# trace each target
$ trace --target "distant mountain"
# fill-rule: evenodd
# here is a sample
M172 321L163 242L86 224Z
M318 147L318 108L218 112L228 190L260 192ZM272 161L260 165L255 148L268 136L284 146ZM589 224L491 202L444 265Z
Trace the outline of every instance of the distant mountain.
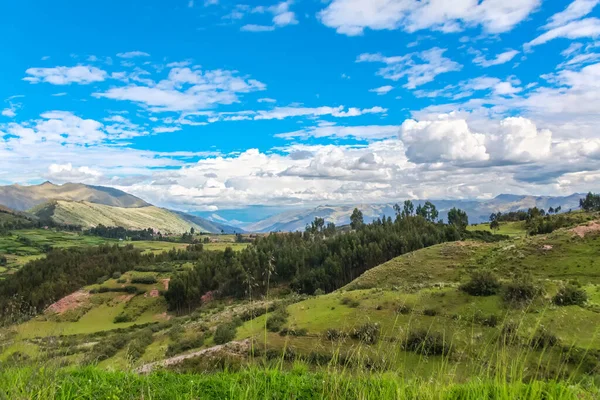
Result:
M25 186L16 184L8 186L0 186L0 204L18 211L23 211L28 210L36 206L53 200L84 201L92 203L118 207L128 208L145 207L150 206L150 204L137 197L113 188L87 185L74 183L68 183L61 185L56 185L48 182L39 185Z
M142 229L153 228L164 233L182 233L188 231L193 227L197 232L218 233L225 233L244 232L240 229L223 223L210 221L201 217L180 212L156 207L137 197L117 189L106 187L69 183L62 185L56 185L48 182L39 185L25 186L20 185L0 186L0 211L7 210L13 212L29 210L30 214L41 219L51 219L56 222L86 227L92 227L101 224L108 226L119 226L129 229Z
M295 210L286 211L244 226L245 230L249 232L300 231L317 217L323 218L328 222L334 222L337 226L349 224L349 218L354 208L359 208L363 213L364 219L368 222L383 216L394 216L393 203L387 204L373 204L325 206ZM551 207L555 208L561 206L563 211L579 208L579 199L586 195L576 194L564 197L511 195L503 194L489 200L432 200L440 213L440 218L446 220L448 211L454 207L460 208L468 213L470 223L479 223L488 221L491 213L524 210L533 207L537 207L547 209ZM416 206L425 202L425 200L413 201Z

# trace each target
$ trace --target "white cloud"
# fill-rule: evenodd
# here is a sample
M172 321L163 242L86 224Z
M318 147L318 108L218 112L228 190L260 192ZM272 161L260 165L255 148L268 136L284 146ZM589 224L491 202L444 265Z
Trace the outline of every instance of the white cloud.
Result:
M189 68L182 68L176 67L169 71L168 78L157 83L149 79L131 75L126 79L132 79L144 84L144 86L133 84L123 87L114 87L104 92L93 93L93 96L119 100L132 101L149 107L155 111L194 111L209 108L219 104L230 104L238 102L238 94L264 90L267 86L256 80L239 77L235 71L220 70L202 71L199 67Z
M548 22L543 28L550 29L562 26L570 22L581 18L589 14L598 3L600 3L600 0L574 0L565 10L554 15L550 18Z
M369 90L371 92L377 93L379 95L384 95L388 93L392 90L394 89L394 87L389 85L385 85L387 86L383 86Z
M512 60L520 51L514 50L509 50L499 54L493 59L489 60L483 55L479 55L473 59L473 63L481 66L485 68L497 65L504 64Z
M552 134L548 129L538 130L535 124L530 120L520 117L510 117L501 121L499 132L491 138L488 148L493 158L503 160L515 162L527 162L543 160L549 157L551 153L552 138Z
M142 51L131 51L129 52L119 53L118 52L117 57L131 59L129 58L144 57L148 57L151 55L147 53Z
M427 163L461 161L484 161L489 159L485 145L485 135L471 132L465 120L454 120L442 115L438 121L423 121L407 120L402 124L400 136L406 147L406 154L408 159L416 163Z
M352 137L358 139L370 140L391 138L397 136L399 130L398 126L391 125L349 126L325 125L314 127L293 132L278 134L274 136L285 139L300 138L306 139L310 137L321 138L325 137L336 138L345 138Z
M366 53L360 55L355 62L377 62L386 64L386 66L379 69L378 74L386 79L397 81L403 78L407 77L407 83L403 86L409 89L413 89L426 83L431 82L439 75L447 72L458 71L462 68L462 65L442 55L447 50L436 47L429 50L416 53L412 53L402 56L386 57L378 53L374 54Z
M262 14L267 12L273 15L272 20L272 25L256 24L248 24L244 25L240 28L242 31L255 32L263 32L272 31L278 28L298 24L298 21L294 12L290 11L291 0L288 0L269 7L259 6L251 10L252 13ZM233 19L240 19L244 17L244 12L248 12L248 8L240 9L242 8L236 8L233 13L228 15L227 17Z
M376 30L392 30L401 28L408 32L414 32L419 30L428 29L446 32L454 32L461 31L468 27L481 25L486 32L493 33L500 33L508 31L523 20L539 6L541 0L514 0L510 1L490 0L484 0L480 2L471 0L457 0L453 1L439 0L334 0L324 8L318 15L322 23L329 27L336 29L338 33L349 35L358 35L363 34L365 28Z
M261 98L257 100L257 102L262 103L274 103L278 102L274 99L270 98Z
M33 83L45 82L56 85L67 85L72 83L83 84L87 84L104 81L108 74L104 71L95 67L89 66L81 66L69 67L62 66L51 68L30 68L26 70L27 77L23 78L23 80Z
M7 117L12 118L16 116L16 112L12 107L10 108L6 108L2 110L1 115Z
M239 28L243 31L252 32L266 32L275 30L274 26L263 25L251 24L247 24Z
M587 18L581 20L571 21L566 24L549 30L529 42L524 44L524 48L528 50L532 47L546 43L557 38L577 39L586 38L595 38L600 36L600 19L594 18Z

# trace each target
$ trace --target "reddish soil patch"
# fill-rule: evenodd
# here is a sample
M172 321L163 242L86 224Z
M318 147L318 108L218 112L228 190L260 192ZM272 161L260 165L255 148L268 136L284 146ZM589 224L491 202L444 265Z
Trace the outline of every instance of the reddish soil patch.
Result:
M146 298L148 294L151 297L158 297L159 295L159 290L157 289L152 289L151 291L145 294L145 296Z
M165 278L167 279L162 279L162 282L164 286L165 291L166 290L168 290L169 286L170 278Z
M171 316L166 313L168 312L162 312L164 313L154 315L154 318L160 320L170 320L171 318Z
M133 294L129 294L131 295L121 295L116 297L115 300L119 302L127 302L131 300L135 295Z
M46 310L50 312L61 314L67 311L75 309L83 305L90 296L88 292L83 290L79 290L61 299L49 306Z
M599 221L593 221L587 225L579 226L572 229L570 230L573 232L578 235L578 236L583 238L587 234L593 232L600 231L600 223L597 222Z

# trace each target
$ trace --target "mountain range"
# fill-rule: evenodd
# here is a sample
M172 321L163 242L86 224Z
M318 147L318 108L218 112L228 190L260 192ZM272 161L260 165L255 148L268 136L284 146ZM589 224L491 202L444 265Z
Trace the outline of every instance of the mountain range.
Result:
M327 222L334 222L337 226L349 224L351 215L354 208L359 208L362 212L366 222L385 216L394 216L393 202L384 204L328 205L308 208L289 210L275 214L263 219L242 224L241 227L248 232L263 232L304 230L306 225L313 221L316 217L323 218ZM579 199L586 195L576 193L569 196L535 196L502 194L492 199L484 200L431 200L436 206L442 219L446 219L448 211L454 207L459 208L467 212L471 224L476 223L487 222L491 213L524 210L534 207L546 209L560 207L565 211L579 208ZM203 216L211 221L217 218L221 222L228 222L226 212L213 213ZM417 200L413 202L415 206L422 204L427 200Z
M193 227L196 231L211 233L228 233L290 231L304 230L305 226L318 217L339 226L349 224L349 218L354 208L360 208L366 222L385 216L394 216L393 203L373 204L324 205L310 208L288 209L276 207L250 206L244 209L230 210L194 214L157 207L135 196L114 188L72 183L57 185L50 182L45 182L39 185L24 186L18 184L0 187L0 205L21 212L40 218L50 218L56 222L91 227L101 224L107 226L122 226L129 229L141 229L152 228L165 233L184 233ZM491 213L524 210L533 207L546 209L560 207L565 211L579 208L579 199L585 195L576 193L569 196L535 196L504 194L485 200L431 200L436 206L442 219L446 219L449 210L455 206L467 212L470 223L487 222ZM425 200L412 201L416 205L423 204Z

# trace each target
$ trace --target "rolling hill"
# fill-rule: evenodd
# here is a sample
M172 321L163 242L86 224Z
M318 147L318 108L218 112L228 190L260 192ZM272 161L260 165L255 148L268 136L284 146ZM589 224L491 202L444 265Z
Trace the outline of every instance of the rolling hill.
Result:
M231 233L235 228L206 221L201 218L149 205L142 207L131 208L117 207L83 201L74 201L56 200L37 206L31 210L34 215L42 219L51 219L57 223L77 225L87 228L100 225L109 226L118 226L134 230L152 228L163 233L176 234L187 232L193 227L197 232L220 233Z
M66 183L62 185L56 185L49 182L45 182L39 185L24 186L16 184L7 186L0 186L0 204L18 211L26 211L36 206L52 200L83 201L110 206L127 208L146 207L150 204L137 197L113 188L72 183Z
M306 225L313 221L317 217L324 218L326 222L334 222L337 226L349 224L349 218L354 208L358 208L363 212L365 223L384 216L391 216L395 214L392 203L386 204L334 205L319 206L314 208L296 209L283 212L267 218L244 226L245 231L253 232L293 231L304 230ZM522 210L534 207L547 209L551 206L555 208L559 206L565 211L579 208L579 199L586 195L574 194L563 197L537 196L524 196L503 194L489 200L431 200L436 206L440 214L440 218L446 219L448 211L454 207L460 208L468 213L470 223L479 223L488 221L490 213ZM423 204L426 200L413 201L415 207L419 204Z
M91 227L101 224L107 226L121 226L128 229L145 229L150 227L162 232L175 234L189 231L193 227L196 231L211 233L242 233L242 229L181 212L156 207L135 196L114 188L71 183L59 185L46 182L40 185L24 186L20 185L0 186L0 211L7 215L27 216L53 220L58 223ZM22 213L30 210L30 214Z

